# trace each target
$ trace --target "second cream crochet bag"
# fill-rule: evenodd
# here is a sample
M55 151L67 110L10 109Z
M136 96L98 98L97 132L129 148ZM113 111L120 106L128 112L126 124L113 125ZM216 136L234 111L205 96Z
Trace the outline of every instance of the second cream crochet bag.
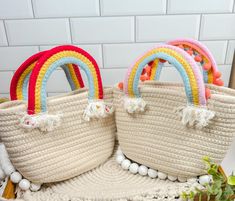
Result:
M204 84L202 75L198 66L191 56L180 48L170 45L160 45L146 53L136 61L134 65L129 68L124 81L124 88L122 92L117 86L114 90L114 101L118 140L122 151L130 160L175 177L188 179L189 178L204 174L204 166L201 162L203 156L208 156L215 162L220 163L224 157L232 141L235 134L235 91L231 89L210 84ZM178 71L183 81L183 85L175 83L166 83L154 81L156 74L156 68L162 65L161 60L170 62ZM139 84L139 80L145 66L150 63L153 64L151 77L152 81L147 81ZM211 93L210 97L206 98L206 93L209 89ZM208 76L212 75L210 69Z
M112 103L112 88L103 88L102 82L98 66L94 59L85 51L75 46L59 46L45 53L37 62L32 72L29 80L28 97L28 101L18 100L12 101L1 104L0 109L0 139L4 144L7 150L10 159L16 169L27 179L36 183L44 183L60 181L76 176L89 170L96 167L107 159L112 153L114 145L114 134L116 129L111 107L109 107ZM79 89L65 95L61 96L47 98L46 91L46 87L47 81L52 73L60 66L70 66L66 64L75 64L83 69L88 77L89 89Z

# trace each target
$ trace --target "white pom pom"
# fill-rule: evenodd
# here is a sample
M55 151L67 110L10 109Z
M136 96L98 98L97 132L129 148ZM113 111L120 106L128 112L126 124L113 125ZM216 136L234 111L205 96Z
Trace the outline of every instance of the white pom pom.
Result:
M113 113L114 111L113 107L106 104L105 104L103 100L90 100L88 105L85 110L83 116L84 120L89 121L93 118L104 118Z
M20 122L21 127L25 129L26 130L30 131L37 128L42 131L44 132L53 131L53 130L61 125L61 120L62 114L52 115L53 114L44 113L40 113L42 114L31 115L27 115L29 114L24 115Z
M215 112L214 112L202 107L197 107L189 105L190 106L178 108L176 109L176 113L181 117L181 121L185 126L194 127L194 126L199 129L203 129L202 128L207 126L214 117L215 116Z
M122 161L124 162L121 163L122 168L126 170L128 170L131 163L130 160L126 159Z
M129 171L134 174L136 174L138 172L139 166L137 163L132 163L129 168Z
M199 179L199 183L204 186L206 184L208 184L212 182L212 177L208 175L202 175L204 176L200 176Z
M124 107L128 113L142 112L144 111L146 106L146 102L141 98L132 98L126 97L124 100Z
M39 189L40 191L41 185L42 184L37 184L31 183L30 186L30 190L34 192L38 191Z
M146 166L142 165L141 165L138 170L138 173L143 176L147 175L148 171L148 168Z
M158 172L157 171L152 169L148 169L148 176L152 178L156 178L158 176Z
M176 181L177 179L178 178L174 176L168 175L168 179L171 181Z
M14 183L19 183L22 179L22 175L18 172L13 172L10 177L10 180Z
M116 158L117 163L120 164L125 160L125 159L124 155L117 155Z
M178 181L183 183L184 182L188 181L187 180L187 178L182 177L178 177Z
M167 178L167 175L161 172L158 172L158 178L164 180Z
M28 190L30 187L30 182L26 179L22 179L19 184L19 187L23 190Z

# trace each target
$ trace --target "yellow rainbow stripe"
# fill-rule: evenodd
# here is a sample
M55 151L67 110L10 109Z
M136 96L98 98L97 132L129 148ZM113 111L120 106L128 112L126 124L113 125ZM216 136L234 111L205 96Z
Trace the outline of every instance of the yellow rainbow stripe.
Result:
M159 59L155 59L153 62L152 66L150 67L152 67L151 70L150 80L154 80L155 78L155 77L157 70L159 62Z
M89 69L92 74L92 76L94 79L95 94L95 98L99 99L98 91L99 93L98 85L98 81L96 73L94 66L91 62L90 60L89 60L83 55L74 51L63 51L58 53L57 53L52 56L45 62L41 68L39 73L38 76L35 89L35 112L37 113L41 112L41 95L40 97L41 92L42 82L45 75L50 66L56 61L63 58L68 57L73 57L78 59L79 60L80 60L87 65Z
M135 97L135 95L133 89L134 84L134 80L139 64L143 62L144 59L158 53L165 53L177 59L181 64L184 68L189 78L190 83L192 90L193 101L195 105L199 105L199 90L197 86L197 82L193 71L189 63L185 60L183 56L171 49L163 48L157 48L159 49L154 49L150 51L147 53L136 62L132 69L128 82L128 93L130 97Z
M74 69L73 64L67 64L71 77L75 86L75 89L77 89L81 88L80 84L78 80Z
M30 74L34 67L37 61L35 61L35 62L28 66L25 70L21 75L17 83L16 91L17 97L18 100L22 100L24 99L23 94L23 89L22 91L23 87L24 81L28 74Z

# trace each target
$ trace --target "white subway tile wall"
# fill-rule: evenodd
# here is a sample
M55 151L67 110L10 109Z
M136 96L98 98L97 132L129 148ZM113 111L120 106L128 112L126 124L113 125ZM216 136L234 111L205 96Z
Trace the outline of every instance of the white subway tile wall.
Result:
M134 17L93 17L89 18L72 18L71 20L71 24L72 38L74 43L107 43L130 42L134 42Z
M152 47L167 40L179 37L191 37L202 41L213 53L221 71L226 85L228 84L232 60L235 47L235 0L122 0L118 1L114 0L41 0L23 0L19 1L13 0L0 0L0 97L8 96L10 80L14 72L25 59L36 52L48 49L61 44L72 44L80 46L89 52L98 62L105 85L112 85L124 79L126 68L132 64L140 54ZM62 93L70 90L66 79L62 70L57 70L51 77L48 84L48 94L52 95ZM173 68L167 65L161 79L167 81L180 81L180 78Z
M225 13L232 12L233 8L233 0L194 0L196 1L190 0L168 0L168 13L171 14L190 13Z

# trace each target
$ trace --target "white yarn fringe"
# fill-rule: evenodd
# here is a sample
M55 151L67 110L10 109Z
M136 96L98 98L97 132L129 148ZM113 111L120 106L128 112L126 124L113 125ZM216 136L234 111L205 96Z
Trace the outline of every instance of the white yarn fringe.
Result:
M11 173L15 172L15 169L11 162L9 158L9 156L6 149L4 144L0 143L0 161L1 167L5 175L9 176L10 174L11 176Z
M59 126L60 127L62 114L50 115L52 114L44 113L39 113L41 114L31 115L25 114L21 120L20 119L20 124L24 129L29 131L38 128L40 131L45 132L51 131L53 130Z
M133 114L131 113L142 112L144 111L146 106L146 102L141 98L133 98L125 97L124 100L124 108L125 108L127 112Z
M98 100L91 100L93 101L89 101L89 103L84 112L83 115L84 120L89 121L93 118L104 118L113 113L114 111L113 107L112 106L108 106L105 102L101 100L97 101Z
M189 105L190 106L185 107L181 107L176 109L176 112L181 118L182 123L186 126L193 127L197 127L195 128L201 129L209 124L211 119L213 119L215 115L215 112L214 112L202 107L197 107Z

